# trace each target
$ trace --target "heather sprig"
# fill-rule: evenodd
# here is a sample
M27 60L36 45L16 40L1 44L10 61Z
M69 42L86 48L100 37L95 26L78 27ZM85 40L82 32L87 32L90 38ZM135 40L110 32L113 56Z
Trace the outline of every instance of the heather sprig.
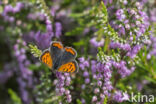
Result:
M93 78L97 78L98 86L102 84L104 82L100 80L98 79L103 79L108 82L109 82L109 84L105 82L104 83L104 90L106 90L109 92L106 92L102 95L108 96L108 100L109 99L113 96L114 96L114 100L118 102L122 102L125 100L123 95L125 95L120 91L115 91L115 93L110 93L112 89L116 90L114 88L119 80L128 76L132 74L136 68L135 65L139 63L140 59L137 55L137 54L141 49L141 48L144 44L144 43L148 42L148 37L150 29L147 22L147 29L142 31L144 32L143 33L141 37L140 35L137 40L136 35L132 36L136 39L134 39L134 43L129 41L133 38L129 38L132 34L126 37L121 35L120 31L115 28L110 24L110 20L107 17L107 11L105 6L102 2L100 7L96 6L93 10L97 11L92 13L94 17L97 13L96 18L93 18L92 25L96 27L97 31L94 33L94 37L90 41L93 46L97 47L101 47L103 48L98 48L99 50L97 56L98 61L94 68L95 68L96 71L92 71ZM101 92L101 89L95 87L95 91L92 91L97 95L92 97L92 102L95 102L100 103L98 98L99 94L98 92ZM80 63L80 68L83 69L84 73L84 77L88 76L89 74L84 70L85 68L85 61L82 61L82 59L79 61L83 63ZM88 82L93 83L95 82L88 77L87 77L85 81L86 84L87 84ZM118 17L121 24L124 18L125 19L124 14L122 18ZM116 78L114 82L111 82L110 78L112 78L112 77ZM113 76L114 70L117 70L117 73ZM88 89L87 85L84 85L82 87L84 90L86 86ZM104 72L104 76L102 76L103 71L101 70L105 70ZM104 38L105 40L106 41L102 42L101 42ZM122 17L122 14L117 15ZM127 35L124 31L123 34ZM126 28L130 28L128 26L128 24ZM118 13L122 13L122 9L121 12ZM113 87L112 85L111 83L113 83ZM118 76L118 77L117 79L116 76ZM138 2L137 5L139 5ZM142 13L141 10L140 13ZM146 23L144 24L143 22L144 26ZM131 55L131 56L128 55L132 54ZM121 97L120 98L120 99L117 98ZM120 78L119 75L121 76Z
M16 81L17 80L19 86L20 96L23 102L25 103L29 103L33 100L29 98L29 94L27 89L33 90L33 86L34 88L33 84L34 80L33 81L32 74L33 76L31 69L30 71L28 67L30 64L30 62L26 56L26 47L27 43L23 40L20 37L16 42L16 43L13 48L14 50L14 57L16 57L16 61L17 65L16 70L17 71L19 72L19 76L18 74Z
M56 93L54 89L53 91L54 87L53 85L52 87L52 83L53 83L50 77L52 73L50 72L52 71L48 70L43 74L42 75L40 78L41 83L37 85L35 90L34 92L36 95L37 96L36 101L41 104L54 103L59 103L59 102L61 98L62 97L56 96Z
M116 54L113 50L112 53L112 55L106 55L102 49L102 48L99 47L98 49L97 60L103 63L105 63L112 60L119 62L121 60L121 56L117 53Z
M43 13L46 17L48 20L49 21L53 22L53 18L49 10L49 9L46 4L44 0L36 0L36 4L39 5L40 10L41 8L41 13Z
M142 44L143 46L142 42L139 43L135 45L133 42L136 40L134 40L131 44L128 38L124 36L121 35L119 31L117 32L116 33L114 29L112 29L112 28L109 24L108 27L105 28L106 29L108 28L108 33L104 32L105 35L103 36L109 36L110 42L110 48L115 49L123 49L121 50L117 50L119 51L115 53L120 54L121 54L120 59L121 60L125 59L128 56L132 58L135 58L137 53L141 48ZM146 43L148 40L147 34L148 36L150 29L150 28L149 26L148 28L148 23L146 23L144 24L143 25L147 24L147 27L145 31L144 29L143 35L138 37L138 39L134 36L135 39L137 39L135 43L139 42L137 41L142 41ZM123 11L126 10L128 10L129 13L130 9L127 9L126 7L124 8L122 9L124 10L118 10L116 14L117 16L121 16L123 15L124 18L120 17L116 17L119 18L119 22L122 23L122 22L125 23L123 22L129 23L128 20L123 21L123 19L125 19L126 14L123 13L127 13ZM136 4L136 5L140 5L137 1ZM138 11L143 14L143 12L139 11L140 7L138 10ZM107 13L103 12L103 15ZM110 35L111 33L115 35ZM130 41L132 39L130 36ZM147 18L146 16L143 18ZM101 27L99 30L100 32ZM129 35L131 36L132 34ZM118 59L120 58L115 58ZM122 12L123 14L121 14ZM125 35L127 35L126 33ZM101 51L100 53L102 53ZM117 56L119 56L118 54ZM145 13L144 14L145 16ZM120 28L120 25L119 26Z
M103 2L101 2L101 4L99 8L97 7L96 6L97 10L97 14L95 14L96 17L94 21L94 25L97 27L98 31L94 33L99 36L98 37L100 40L100 38L104 38L109 37L110 39L110 40L118 42L119 41L123 43L127 42L125 41L121 38L119 38L118 33L114 31L114 30L110 25L108 19L108 15L107 10ZM100 36L102 37L99 37Z
M41 56L42 52L41 49L40 51L36 45L29 44L29 47L31 52L34 56L35 57L39 58Z

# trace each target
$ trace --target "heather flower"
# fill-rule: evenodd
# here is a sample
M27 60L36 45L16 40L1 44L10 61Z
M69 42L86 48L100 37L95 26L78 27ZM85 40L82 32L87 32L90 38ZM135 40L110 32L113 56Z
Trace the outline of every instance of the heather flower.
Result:
M96 94L100 92L99 88L95 88L94 91L95 95Z
M12 77L15 70L15 68L10 64L12 63L7 63L9 64L5 64L3 69L4 70L0 72L0 84L2 84L6 83L9 78Z
M26 7L27 6L23 4L25 3L17 2L14 8L12 5L6 5L4 8L3 13L2 11L2 16L3 16L5 21L14 22L15 20L16 19L12 16L9 16L9 13L13 13L14 14L20 12L21 10L22 9Z
M117 69L118 72L121 76L123 78L130 75L135 69L136 68L132 66L130 69L127 68L126 63L125 61L120 61L119 63L115 62L113 62L113 66Z
M29 42L33 42L36 43L36 44L39 48L43 50L44 49L48 48L50 44L51 40L53 36L53 34L41 33L40 31L36 32L33 31L23 36L25 41L29 43Z
M150 50L148 54L147 53L147 58L148 60L151 59L152 56L156 56L156 37L152 34L151 33L150 40L151 38L151 42L148 46L148 50L149 48ZM150 49L150 48L151 48L152 49Z
M90 79L88 78L86 78L85 81L86 84L89 84L90 83Z
M115 24L111 25L115 27L115 29L118 29L118 32L120 36L125 35L129 36L128 35L128 34L125 34L127 30L134 29L134 31L130 31L129 33L130 33L130 38L126 41L128 42L126 43L116 42L112 42L110 45L111 48L115 49L117 48L127 51L127 52L131 58L134 58L140 49L141 43L139 43L140 37L142 37L142 36L148 28L149 26L148 17L146 13L140 10L142 6L141 5L139 2L136 2L136 7L133 7L139 9L137 10L136 10L132 8L126 8L125 6L125 9L118 9L116 12L116 17L119 21L120 24L117 27L117 24ZM130 17L126 17L124 13L128 13L127 12L131 15L132 15L132 19L133 19L137 22L133 23L131 23L131 19ZM134 48L138 47L138 51L130 51L133 50L133 46ZM136 39L135 41L133 37L132 38L132 34L135 35L136 33ZM131 44L136 44L138 41L138 45L133 45ZM139 30L137 30L133 28L137 28ZM132 41L130 44L128 41ZM135 27L134 23L135 24L137 25ZM125 24L122 24L123 23Z
M122 93L121 91L116 91L113 97L114 100L118 102L121 102L129 100L129 94L128 96L127 92Z
M84 77L86 77L84 83L86 84L83 84L81 88L84 90L85 90L85 89L87 85L87 84L92 83L94 83L94 87L95 85L96 87L94 90L93 88L93 92L102 99L99 100L103 101L104 97L109 95L109 91L111 91L113 89L112 84L110 80L112 76L111 75L112 71L111 70L111 63L106 63L104 64L100 62L98 62L94 60L90 60L89 62L91 62L91 67L92 71L91 72L93 73L91 73L94 79L95 80L91 80L88 75L88 72L86 68L89 68L87 67L83 70L81 71L84 71L83 74ZM84 58L79 58L80 62L79 66L80 65L86 61ZM92 102L98 101L97 100L97 98L95 96L92 98ZM103 93L100 93L101 90L103 90ZM104 88L106 89L101 89ZM83 66L82 68L84 68Z
M90 42L94 47L99 47L104 45L104 39L102 38L99 42L96 37L95 37L91 39Z
M114 100L118 102L122 102L122 92L120 91L116 91L113 97Z
M55 91L57 92L55 93L59 93L57 94L63 96L64 94L67 98L67 102L70 103L72 100L72 98L69 90L65 88L69 86L70 86L71 79L69 73L64 73L64 74L60 72L56 72L56 77L57 77L55 85L56 85Z
M12 62L8 64L0 64L4 68L0 73L0 83L4 85L11 78L15 78L18 85L17 99L19 94L23 104L27 104L34 103L33 99L39 103L57 103L61 104L66 103L78 103L87 104L85 103L98 104L109 103L113 101L113 103L117 102L120 103L129 100L129 93L131 93L130 85L136 82L137 85L134 84L134 88L136 88L141 92L145 84L143 82L139 83L135 80L129 83L129 76L135 77L139 74L141 77L140 81L145 75L148 80L148 83L153 83L155 74L153 72L153 68L149 62L153 64L156 54L156 40L154 33L150 32L150 26L155 20L155 11L147 0L115 0L117 1L109 0L103 0L100 6L96 5L92 8L90 8L93 2L66 2L59 0L45 1L41 0L26 2L17 2L5 0L0 1L0 15L1 21L0 32L2 36L7 37L7 39L2 40L0 44L6 43L14 52L8 55L10 60L5 59ZM74 45L75 49L77 49L79 63L78 64L80 69L78 73L69 73L53 72L40 63L38 59L31 58L28 51L30 50L36 58L40 57L42 50L49 48L50 42L53 41L62 41L69 46ZM71 44L67 44L65 41L64 36L70 39L72 36ZM27 47L28 43L32 43L36 45L29 45L30 49ZM139 73L138 67L141 69L142 73ZM142 76L141 76L143 72L148 72ZM38 85L34 87L35 83L39 83ZM80 8L74 5L81 5ZM142 64L141 61L145 62L147 64ZM129 92L124 92L121 90L126 90ZM32 91L35 87L36 92ZM9 82L5 88L8 88ZM142 49L146 49L145 53ZM121 88L122 85L127 86ZM146 48L145 44L149 45ZM135 74L131 74L134 72L135 70ZM149 88L152 86L146 86ZM10 99L12 96L10 93Z
M58 39L62 34L61 32L62 30L62 26L60 22L56 22L55 25L56 29L55 31L55 35Z
M129 102L129 94L128 96L127 92L124 92L123 94L122 101L127 101L128 100Z
M92 98L92 102L98 101L97 100L97 96L93 96Z
M33 13L29 13L27 16L28 19L31 20L35 20L39 19L41 21L45 20L45 18L44 14L37 12Z
M86 70L83 74L84 77L88 77L89 75L89 74Z
M156 8L153 8L152 12L151 10L150 12L151 16L150 15L150 19L152 22L156 22Z
M17 77L17 81L19 85L20 94L22 99L24 103L30 103L29 95L27 90L25 89L28 88L33 88L33 82L32 75L32 71L29 70L28 67L30 63L27 59L26 55L25 50L24 48L20 48L25 46L26 46L26 45L25 41L24 41L20 39L18 39L16 44L14 46L15 56L17 59L18 66L16 67L18 67L17 71L21 74Z
M81 57L80 59L79 57L80 64L79 62L79 67L83 70L88 67L89 67L89 62L88 61L83 58L85 57Z
M82 104L85 104L86 103L85 99L82 98L81 101Z

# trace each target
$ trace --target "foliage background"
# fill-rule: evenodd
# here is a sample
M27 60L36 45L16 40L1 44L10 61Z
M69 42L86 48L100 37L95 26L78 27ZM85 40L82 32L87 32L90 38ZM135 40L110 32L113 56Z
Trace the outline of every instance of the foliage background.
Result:
M122 102L125 104L130 104L133 103L125 99L133 92L136 94L140 93L140 95L156 95L156 39L155 35L156 31L156 1L152 0L31 0L27 1L23 0L1 0L0 3L0 79L0 104L69 104L67 103L76 104L104 104L117 104ZM49 47L51 41L61 41L64 46L70 46L77 50L78 55L76 59L79 65L79 72L74 74L54 73L46 66L39 61L39 57L43 51ZM138 13L133 15L128 11L132 9ZM144 31L139 37L136 31ZM102 74L103 78L96 78ZM125 17L130 21L127 24ZM123 10L126 15L121 15ZM118 46L115 42L119 42ZM130 40L133 36L133 41ZM130 53L129 56L125 53ZM105 68L106 65L109 69ZM152 103L155 104L156 100ZM141 28L140 30L136 29Z

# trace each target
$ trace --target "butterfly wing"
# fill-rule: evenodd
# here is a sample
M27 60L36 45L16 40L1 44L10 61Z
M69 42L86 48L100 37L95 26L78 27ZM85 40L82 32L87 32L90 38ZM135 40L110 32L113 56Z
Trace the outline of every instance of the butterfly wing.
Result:
M65 46L64 51L61 58L60 63L60 65L67 64L65 63L70 62L74 60L77 55L76 51L72 48L70 47L66 47Z
M60 42L55 41L51 43L50 48L50 53L53 60L53 66L54 64L53 68L54 70L57 66L58 68L59 62L59 61L63 53L63 49L64 51L63 46Z
M78 71L78 65L76 61L70 61L72 62L68 62L65 64L61 65L58 69L59 72L64 72L73 73Z
M41 62L42 62L48 66L50 68L54 67L53 66L53 61L50 54L49 50L45 50L40 57Z

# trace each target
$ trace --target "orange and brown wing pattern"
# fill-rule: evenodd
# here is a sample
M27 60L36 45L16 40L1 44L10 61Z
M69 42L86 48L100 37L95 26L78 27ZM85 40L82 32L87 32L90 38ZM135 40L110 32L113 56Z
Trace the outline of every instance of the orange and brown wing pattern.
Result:
M44 51L40 58L40 60L50 68L52 68L53 64L51 56L49 50L45 50L47 51Z
M75 56L76 56L76 52L73 48L69 47L65 47L65 51L70 53Z
M52 45L51 43L52 47L56 47L60 49L63 49L63 45L59 42L52 42Z
M64 64L58 68L58 71L61 72L66 72L70 73L77 72L78 68L76 61L71 61L73 62L69 62L65 64Z

